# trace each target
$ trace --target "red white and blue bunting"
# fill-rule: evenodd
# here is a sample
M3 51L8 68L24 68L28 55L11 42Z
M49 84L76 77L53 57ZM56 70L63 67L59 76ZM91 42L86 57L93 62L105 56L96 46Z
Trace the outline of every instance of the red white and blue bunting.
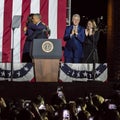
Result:
M59 80L60 80L64 82L80 81L84 81L93 80L93 64L79 64L65 63L61 63L60 68L59 76ZM33 64L31 63L14 63L13 68L14 68L13 81L19 81L17 82L28 81L35 81L34 74ZM107 79L108 75L107 71L108 72L107 64L105 63L103 64L95 64L95 79L96 81L100 81L105 82ZM11 64L9 63L0 63L0 79L1 81L6 80L11 81Z
M14 69L13 76L13 81L19 81L17 82L22 81L32 81L34 79L33 64L31 63L14 63L13 68ZM11 64L9 63L0 63L0 80L6 80L11 81Z
M60 75L59 79L63 81L64 82L80 81L84 81L93 80L93 64L74 64L68 63L64 64L66 63L61 63L60 74ZM107 68L107 64L105 63L103 64L95 64L95 80L99 81L103 81L103 82L107 80L107 73L108 69Z

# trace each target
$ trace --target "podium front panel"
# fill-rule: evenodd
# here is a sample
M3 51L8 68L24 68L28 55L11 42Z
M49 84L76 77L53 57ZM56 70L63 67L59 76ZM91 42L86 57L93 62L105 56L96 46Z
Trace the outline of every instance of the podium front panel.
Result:
M34 58L39 59L61 59L62 55L62 45L61 40L57 39L35 39L33 40L32 51L31 55L34 60Z

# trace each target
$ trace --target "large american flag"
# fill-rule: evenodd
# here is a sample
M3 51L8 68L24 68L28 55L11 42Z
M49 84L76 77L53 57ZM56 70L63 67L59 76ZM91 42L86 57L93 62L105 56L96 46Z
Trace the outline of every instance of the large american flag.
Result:
M64 31L66 24L66 0L1 0L0 3L0 62L10 62L11 58L11 42L13 38L13 33L11 27L13 16L17 15L21 15L21 24L19 28L15 29L14 36L14 62L21 62L22 53L25 40L25 36L23 30L24 27L26 23L27 17L30 13L40 13L42 16L42 21L46 23L50 28L51 30L51 34L50 38L55 38L55 39L59 38L62 39L64 32Z

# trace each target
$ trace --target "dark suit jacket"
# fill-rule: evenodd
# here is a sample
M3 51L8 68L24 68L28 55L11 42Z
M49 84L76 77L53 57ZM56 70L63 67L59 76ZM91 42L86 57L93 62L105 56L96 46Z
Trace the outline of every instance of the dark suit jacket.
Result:
M33 40L33 39L38 38L47 38L46 30L47 28L44 24L43 25L41 21L38 25L32 24L34 23L29 23L27 27L28 27L26 34L27 36L24 47L23 52L25 53L29 53L30 52L31 44Z
M47 28L44 24L43 25L41 21L38 25L36 25L32 23L31 22L28 26L28 34L27 38L28 36L27 40L31 41L35 38L47 38L47 35L45 33L47 30ZM29 31L31 30L34 32Z
M73 25L66 27L65 34L64 35L64 39L66 42L65 51L64 52L64 56L67 58L72 58L76 57L77 58L81 58L82 56L83 50L82 49L82 45L84 41L85 37L85 33L84 28L83 28L80 26L78 26L78 35L74 35L70 36L71 32L73 28ZM74 54L74 53L78 53L79 54Z

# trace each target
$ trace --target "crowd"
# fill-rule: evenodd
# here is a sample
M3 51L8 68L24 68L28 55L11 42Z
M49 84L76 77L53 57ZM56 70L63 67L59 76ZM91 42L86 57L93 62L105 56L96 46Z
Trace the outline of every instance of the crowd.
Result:
M33 100L26 100L22 99L16 100L5 100L5 99L1 97L0 100L0 120L120 120L120 108L119 103L114 100L114 98L110 99L104 98L100 95L90 93L88 96L84 97L80 97L73 101L69 101L67 100L62 87L58 87L55 93L55 94L52 95L51 104L46 104L43 97L39 95Z

